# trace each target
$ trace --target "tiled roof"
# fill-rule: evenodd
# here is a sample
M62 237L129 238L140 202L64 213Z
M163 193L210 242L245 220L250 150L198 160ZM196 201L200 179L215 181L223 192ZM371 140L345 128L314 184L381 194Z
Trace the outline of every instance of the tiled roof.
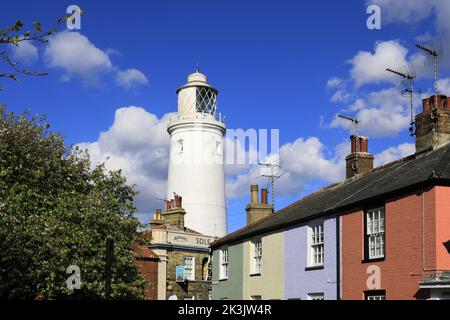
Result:
M132 249L135 256L135 257L140 258L154 259L158 259L159 257L157 254L150 249L144 244L138 244L137 242L133 242L131 246Z
M330 185L278 211L269 217L258 221L211 243L211 247L215 247L269 231L279 229L310 219L354 208L370 201L381 199L385 196L415 186L426 183L432 183L436 184L450 181L450 144L449 144L427 154L413 155L377 168L366 174L348 179L342 182Z

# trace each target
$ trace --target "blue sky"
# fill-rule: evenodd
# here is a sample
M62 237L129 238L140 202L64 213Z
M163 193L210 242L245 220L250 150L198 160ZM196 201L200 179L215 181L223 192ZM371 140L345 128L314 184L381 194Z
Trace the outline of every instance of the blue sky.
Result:
M91 1L20 1L3 3L0 19L2 27L20 18L28 25L38 19L46 26L52 27L57 18L64 15L68 5L77 4L84 10L79 31L64 31L48 44L11 52L19 63L37 71L49 71L49 76L41 78L21 76L18 83L2 80L4 91L0 92L0 102L16 113L28 108L34 113L45 113L54 130L61 130L69 144L79 144L90 149L96 161L111 156L111 168L123 168L130 182L137 184L141 194L138 199L140 218L147 223L148 214L160 204L153 198L164 196L167 144L163 115L176 111L176 88L185 83L187 75L193 72L197 63L213 85L219 89L218 109L227 116L227 128L280 129L281 158L288 172L278 183L280 192L277 207L282 207L322 186L343 178L343 157L347 153L349 130L334 118L338 112L363 118L361 133L370 135L370 150L378 157L377 164L388 162L412 152L414 140L408 135L408 117L407 100L400 97L400 82L385 73L383 62L390 61L393 67L399 67L408 62L415 62L418 76L417 85L427 94L432 88L431 69L423 66L423 58L414 47L415 43L439 35L447 46L450 27L450 6L443 1L424 0L413 3L393 0L348 1ZM265 180L255 180L255 168L247 167L229 171L227 177L229 228L230 232L244 225L249 184L255 181L265 185ZM369 30L366 26L368 3L380 4L382 9L382 30ZM444 58L440 72L440 91L450 90L448 58ZM69 61L63 50L71 45L76 46Z

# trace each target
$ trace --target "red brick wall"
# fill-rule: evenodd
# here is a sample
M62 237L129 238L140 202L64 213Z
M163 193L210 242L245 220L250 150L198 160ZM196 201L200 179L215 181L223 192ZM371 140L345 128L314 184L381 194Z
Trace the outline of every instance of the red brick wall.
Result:
M427 292L419 291L419 283L424 275L423 266L433 270L436 266L436 233L435 220L436 189L425 190L423 199L420 191L394 199L389 199L386 203L386 244L385 261L363 263L364 255L364 213L362 209L342 216L342 299L359 300L364 298L364 292L367 288L367 280L370 275L366 273L368 266L375 265L381 269L381 290L386 290L386 299L413 299L426 297ZM425 235L424 242L422 235L424 219ZM425 247L425 260L423 263L423 247ZM423 219L422 206L425 210L425 218Z
M158 270L158 263L156 260L146 259L145 260L141 259L136 259L135 262L136 266L138 267L140 271L146 279L148 283L147 288L147 300L157 300L157 292Z
M437 264L436 268L440 270L450 270L450 254L447 250L443 244L444 243L450 240L450 187L436 187L436 207L437 211L436 222L436 254Z

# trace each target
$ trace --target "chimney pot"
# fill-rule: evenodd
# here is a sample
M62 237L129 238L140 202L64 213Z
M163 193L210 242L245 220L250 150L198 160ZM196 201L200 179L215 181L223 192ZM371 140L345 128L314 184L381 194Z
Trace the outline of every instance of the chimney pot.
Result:
M259 203L258 194L258 185L251 185L250 189L251 193L251 203L253 204L257 204Z
M261 189L261 203L263 204L267 204L268 202L268 193L266 188L262 188L264 189Z

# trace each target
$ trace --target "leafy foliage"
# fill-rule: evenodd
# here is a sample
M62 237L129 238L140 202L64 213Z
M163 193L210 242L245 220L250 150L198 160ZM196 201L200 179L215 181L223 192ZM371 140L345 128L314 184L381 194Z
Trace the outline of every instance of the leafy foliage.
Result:
M131 214L136 211L133 201L136 191L127 184L120 171L107 171L103 164L92 167L87 153L67 146L59 133L51 132L45 118L27 114L17 115L7 113L5 107L0 107L0 297L31 299L39 295L54 299L71 298L100 299L105 297L105 250L106 240L109 236L116 242L112 270L111 299L139 299L145 297L145 282L135 265L131 244L135 241L140 241L137 229L143 226ZM81 290L71 290L66 287L66 268L70 265L78 265L81 270Z

